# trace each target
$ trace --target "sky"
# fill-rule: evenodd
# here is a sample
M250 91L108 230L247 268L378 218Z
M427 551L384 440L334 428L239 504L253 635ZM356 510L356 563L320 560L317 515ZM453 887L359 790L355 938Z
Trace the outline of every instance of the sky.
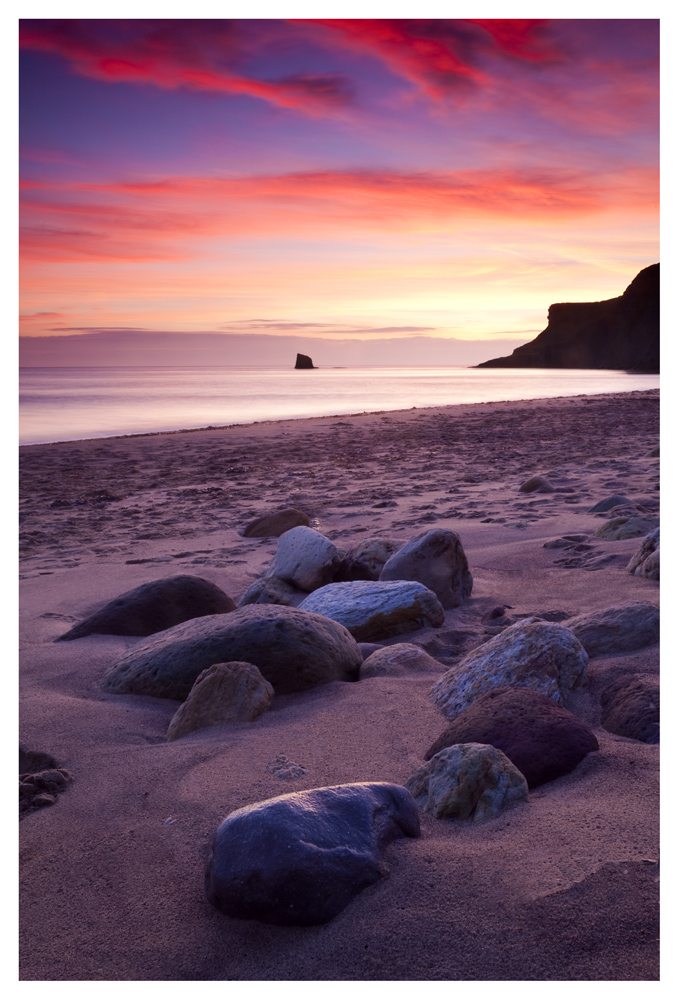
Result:
M62 364L77 364L86 343L118 344L120 352L134 353L135 334L161 362L169 335L198 334L196 349L216 333L214 361L264 364L266 337L296 338L339 365L349 341L367 345L372 364L401 340L400 364L435 357L456 365L506 354L544 329L552 302L601 300L621 294L640 269L658 260L658 20L598 19L274 18L250 19L23 20L20 27L19 98L22 338L51 338Z

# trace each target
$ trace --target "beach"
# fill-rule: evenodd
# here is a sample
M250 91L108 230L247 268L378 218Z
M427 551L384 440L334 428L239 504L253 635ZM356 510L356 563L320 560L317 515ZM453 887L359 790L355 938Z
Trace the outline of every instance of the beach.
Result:
M110 666L144 639L102 634L55 644L70 627L115 597L142 584L181 573L204 577L237 601L271 563L279 539L242 537L239 530L255 517L284 508L299 508L341 550L377 534L402 544L433 527L458 532L474 579L472 594L439 625L384 640L420 644L446 669L494 635L489 613L502 604L514 618L532 614L558 621L627 601L659 602L659 584L626 571L643 538L604 539L594 534L606 519L589 509L614 494L657 517L659 491L659 394L658 390L410 409L26 446L21 449L20 742L27 750L49 753L73 780L53 805L31 812L20 823L21 980L300 981L658 980L658 746L611 733L601 726L601 692L626 673L658 677L658 644L589 658L586 683L566 706L593 730L599 745L571 773L532 790L528 800L483 823L435 819L421 810L421 837L395 840L385 851L385 874L327 924L309 927L277 926L225 916L205 899L204 871L214 830L232 810L290 792L354 782L407 782L448 722L428 696L437 674L333 682L293 694L279 694L257 720L202 729L168 744L165 733L179 703L169 699L104 693L100 681ZM280 754L300 766L298 777L280 777L270 766ZM520 484L537 475L551 483L551 491L521 493Z

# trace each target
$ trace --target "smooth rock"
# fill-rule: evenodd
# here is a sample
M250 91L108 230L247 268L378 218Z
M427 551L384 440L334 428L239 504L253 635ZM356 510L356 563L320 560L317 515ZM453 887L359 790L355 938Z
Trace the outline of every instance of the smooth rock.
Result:
M239 608L252 604L271 604L285 606L297 606L307 595L307 591L302 591L285 581L275 577L263 577L253 582L243 594L238 603Z
M232 599L213 583L202 578L188 575L180 575L146 583L121 595L87 618L76 625L55 641L71 640L94 634L146 636L165 630L188 620L216 614L225 614L235 610L236 606Z
M589 513L601 513L606 512L619 505L632 503L632 501L627 497L623 495L612 495L598 502L586 511Z
M384 874L381 852L390 841L406 836L415 837L420 835L419 815L411 795L403 786L381 782L340 785L292 793L235 810L224 820L216 832L205 878L206 895L212 904L229 916L275 924L304 926L327 923L347 906L353 897Z
M286 508L281 510L256 518L245 525L240 533L244 537L278 537L297 526L309 526L311 522L307 514L295 508Z
M360 680L381 676L398 677L407 676L414 673L431 672L436 672L440 673L442 664L417 645L406 643L398 643L393 645L380 648L365 659L360 670Z
M542 493L549 492L554 492L554 489L548 481L544 478L539 476L534 476L523 482L519 488L519 492L526 493L538 492Z
M659 546L660 529L658 527L644 538L639 548L630 561L626 571L651 580L660 581Z
M314 612L340 623L360 642L373 642L420 629L427 626L440 626L444 621L444 611L436 596L421 583L400 580L391 582L371 581L354 581L343 583L334 583L319 589L304 600L300 606L301 610Z
M546 695L556 702L561 702L563 693L581 685L584 681L588 659L586 651L570 630L562 625L531 617L519 621L471 652L459 663L450 668L433 687L431 692L432 700L448 719L452 720L481 695L494 688L507 685L530 688Z
M379 537L372 537L364 540L352 547L342 560L335 575L335 582L347 582L357 580L370 580L377 581L384 566L390 557L400 549L402 543Z
M432 529L415 537L389 558L380 575L380 581L407 580L417 581L435 593L444 609L456 608L471 594L473 581L459 535L448 529Z
M611 541L628 539L645 535L657 527L659 522L657 518L643 518L635 516L622 516L609 519L599 526L595 532L595 537Z
M304 690L336 680L356 680L363 658L357 643L343 626L325 617L295 608L266 605L250 605L226 615L211 616L175 626L125 654L106 674L101 687L109 693L148 695L184 701L201 672L216 663L243 661L256 665L278 694Z
M280 536L276 554L265 576L283 579L301 590L311 592L331 582L341 561L341 554L331 541L317 531L308 527L300 526L291 529Z
M529 788L533 788L571 772L588 753L598 750L598 742L590 728L574 715L548 697L532 689L523 687L498 687L480 696L459 715L426 752L424 760L429 760L442 750L455 744L475 743L489 744L502 751L526 778Z
M358 644L363 656L364 661L374 652L379 649L385 648L382 643L367 643L359 642Z
M647 743L653 744L659 742L659 715L660 701L659 682L657 678L642 674L624 675L607 686L601 693L601 724L608 732Z
M196 730L232 722L252 721L264 712L269 706L274 694L274 689L255 665L240 661L214 664L199 675L186 700L175 713L168 729L167 740L172 741Z
M528 786L525 777L497 747L472 742L448 747L440 751L410 777L405 786L411 793L418 806L438 818L471 819L474 823L490 819L509 806L528 799Z
M646 601L639 602L627 601L614 606L582 614L567 620L563 623L576 637L591 657L630 651L659 642L660 624L659 608L653 603Z

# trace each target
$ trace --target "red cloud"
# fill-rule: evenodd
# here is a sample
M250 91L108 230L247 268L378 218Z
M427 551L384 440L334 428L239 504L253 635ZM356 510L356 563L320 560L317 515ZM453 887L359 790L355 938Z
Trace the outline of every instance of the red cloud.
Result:
M452 172L405 173L369 171L308 173L237 178L175 177L164 181L54 187L52 191L29 189L23 199L25 258L83 260L98 258L125 260L156 260L193 256L215 240L262 235L331 237L338 232L429 232L454 231L456 226L492 221L515 225L549 222L589 216L612 208L628 211L652 209L656 202L657 176L655 171L629 171L607 176L560 170L489 169Z
M152 84L165 89L185 88L257 97L276 105L316 114L351 103L351 94L347 82L339 75L298 74L275 80L260 80L236 71L236 65L242 61L244 41L239 35L238 22L201 20L151 21L95 21L60 20L44 22L23 20L20 24L20 45L24 48L56 53L66 58L74 69L82 75L105 81Z

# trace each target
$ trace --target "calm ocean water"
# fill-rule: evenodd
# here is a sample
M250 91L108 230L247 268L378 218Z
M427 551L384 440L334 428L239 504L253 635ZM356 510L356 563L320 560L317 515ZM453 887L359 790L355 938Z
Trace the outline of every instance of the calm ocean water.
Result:
M23 368L20 373L20 444L43 443L281 419L358 413L452 404L540 398L658 388L658 375L629 375L618 371L469 369L464 367L406 368L340 368L299 371L285 368L188 368L153 367L75 368Z

